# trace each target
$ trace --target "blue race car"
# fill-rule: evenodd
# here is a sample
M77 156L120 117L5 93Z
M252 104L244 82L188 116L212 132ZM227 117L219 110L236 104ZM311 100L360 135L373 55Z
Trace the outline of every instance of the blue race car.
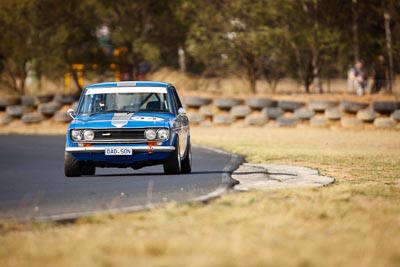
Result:
M132 82L115 82L94 84L87 87L83 90L76 112L71 109L67 112L73 119L68 128L66 139L64 172L66 177L78 177L82 175L95 175L96 167L130 167L137 169L147 166L158 165L163 165L165 174L190 173L192 163L189 121L176 90L172 84L158 82L134 81Z

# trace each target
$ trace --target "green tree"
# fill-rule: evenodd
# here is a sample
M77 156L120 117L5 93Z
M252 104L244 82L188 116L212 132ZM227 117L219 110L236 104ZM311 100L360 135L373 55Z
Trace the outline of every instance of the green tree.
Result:
M222 70L245 77L248 82L250 91L256 93L256 81L263 72L270 78L271 84L273 87L274 80L279 78L281 74L271 71L282 62L276 59L284 56L282 47L285 31L278 27L276 18L279 14L274 1L260 0L256 1L236 0L234 1L191 1L185 2L186 11L191 17L193 21L188 33L186 45L188 50L192 57L201 62L211 71Z
M178 46L184 39L184 29L180 29L181 24L177 19L174 11L179 5L180 1L161 1L153 0L141 1L119 0L114 1L98 0L99 4L99 16L101 17L102 23L110 28L114 45L123 53L116 59L125 66L130 79L136 79L138 72L138 66L140 62L145 61L151 62L154 66L164 62L170 64L177 63L177 56Z
M6 86L16 93L23 95L25 92L25 80L29 71L28 62L33 59L37 51L34 42L36 33L30 22L28 17L30 10L30 5L28 0L5 0L0 2L0 27L2 33L0 35L0 64L2 68L1 82Z

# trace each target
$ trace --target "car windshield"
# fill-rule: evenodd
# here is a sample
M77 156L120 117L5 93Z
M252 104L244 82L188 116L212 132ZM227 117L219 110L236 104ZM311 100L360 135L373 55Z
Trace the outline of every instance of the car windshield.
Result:
M143 112L155 112L172 113L171 103L165 88L154 90L115 90L115 91L108 89L101 90L96 88L87 90L79 110L78 114L86 114L91 115L101 113L121 113L128 112L126 113Z

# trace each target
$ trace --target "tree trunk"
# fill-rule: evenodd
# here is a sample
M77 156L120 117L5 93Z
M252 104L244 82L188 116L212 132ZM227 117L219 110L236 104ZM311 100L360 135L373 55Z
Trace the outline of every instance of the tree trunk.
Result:
M321 84L320 75L319 60L318 53L313 53L312 65L313 71L314 84L315 92L318 93L323 93L322 85Z
M358 5L357 1L359 0L352 0L352 27L353 41L353 45L354 61L360 60L359 59L359 44L358 25Z
M392 92L393 82L394 82L393 67L394 69L393 62L393 57L392 42L392 38L390 26L390 22L391 18L387 8L385 6L384 8L384 16L385 26L386 40L386 44L388 56L389 64L389 73L388 88L389 92Z
M76 70L73 70L71 71L73 80L78 89L78 91L80 94L83 90L82 86L80 86L79 82L79 78Z
M249 85L249 88L252 94L256 94L257 93L256 88L256 71L254 67L255 66L248 66L247 71L247 77Z

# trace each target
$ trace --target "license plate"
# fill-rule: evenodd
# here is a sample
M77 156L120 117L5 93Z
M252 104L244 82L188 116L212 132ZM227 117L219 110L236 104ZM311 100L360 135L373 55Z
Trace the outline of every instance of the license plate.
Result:
M111 148L106 148L105 153L105 155L132 155L132 149L130 148L123 148L113 147L109 147Z

